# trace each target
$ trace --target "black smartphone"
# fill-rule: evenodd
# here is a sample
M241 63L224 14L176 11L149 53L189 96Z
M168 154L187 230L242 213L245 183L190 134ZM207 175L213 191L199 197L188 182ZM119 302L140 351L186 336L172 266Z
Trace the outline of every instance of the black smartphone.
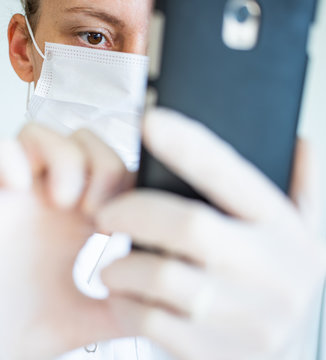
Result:
M314 18L316 0L157 0L154 12L154 22L160 21L161 25L156 27L157 36L153 36L154 46L157 52L156 71L153 71L149 83L149 92L154 96L156 105L173 109L201 122L228 142L242 155L253 163L286 193L289 187L298 120L308 58L306 50L309 30ZM146 150L142 149L138 186L165 190L175 192L184 196L203 199L192 188L173 174L149 154Z

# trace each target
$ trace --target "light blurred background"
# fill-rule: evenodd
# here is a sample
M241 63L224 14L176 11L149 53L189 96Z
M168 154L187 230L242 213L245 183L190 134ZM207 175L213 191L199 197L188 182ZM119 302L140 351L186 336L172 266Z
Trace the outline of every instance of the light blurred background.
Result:
M310 62L306 84L300 122L300 134L310 139L319 154L320 162L325 165L322 168L322 184L326 184L326 84L326 46L325 42L326 36L326 0L319 0L319 4L316 21L311 31L309 46ZM0 138L4 138L14 136L24 123L24 115L26 106L27 94L27 85L22 82L16 75L11 67L8 56L7 33L7 28L10 18L14 13L22 11L19 0L1 0L0 5L0 102L1 108L0 112L1 116L0 121ZM326 210L326 192L321 196L324 206L324 210ZM324 233L326 230L326 211L324 211Z
M22 11L19 0L1 0L0 5L0 104L1 108L0 112L1 116L0 123L0 137L6 137L14 135L22 125L24 121L24 115L26 107L27 95L27 85L20 80L14 72L11 67L8 55L7 34L7 28L10 18L14 13Z

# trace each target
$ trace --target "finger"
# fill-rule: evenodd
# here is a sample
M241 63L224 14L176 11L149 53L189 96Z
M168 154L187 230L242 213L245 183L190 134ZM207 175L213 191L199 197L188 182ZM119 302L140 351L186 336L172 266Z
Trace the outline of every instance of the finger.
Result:
M248 263L256 263L259 251L263 251L261 233L251 226L221 214L216 210L200 202L187 199L163 192L141 190L141 191L127 193L113 200L98 212L96 219L96 225L97 231L108 234L115 232L127 233L131 236L135 244L148 248L160 249L170 255L186 259L193 263L203 267L216 269L220 266L234 266L237 262L242 265L245 258Z
M176 260L153 255L142 252L133 252L126 258L117 261L102 272L102 279L104 283L110 290L110 294L117 293L146 300L152 303L159 304L170 309L175 312L189 316L195 312L199 312L203 302L209 302L213 303L213 286L210 286L207 275L202 270ZM199 299L198 294L200 294L200 301L196 301Z
M75 205L78 201L83 191L85 185L86 167L86 162L85 157L80 147L74 142L42 126L30 123L22 131L19 135L19 139L24 148L31 167L33 176L38 177L47 174L48 180L47 184L52 200L58 205L64 207L70 207Z
M143 135L145 144L153 154L173 171L200 192L214 204L220 207L227 212L244 219L253 220L261 220L272 219L276 216L281 216L289 210L287 199L269 180L252 165L238 154L227 144L214 134L195 121L190 120L179 114L163 109L149 112L145 118Z
M32 181L31 171L29 167L28 161L24 153L22 146L18 142L14 141L4 141L0 143L0 187L8 187L16 189L25 190L31 187Z
M299 312L300 302L289 304L289 291L285 286L275 279L275 271L265 271L257 276L257 269L263 267L263 262L257 262L252 268L250 264L239 268L235 267L220 266L219 271L215 274L193 266L178 260L145 253L134 252L127 257L112 264L102 272L102 279L104 283L110 290L110 295L120 295L162 308L178 316L192 319L192 321L215 325L214 320L217 315L221 321L222 317L233 317L235 312L239 313L262 312L266 318L268 317L270 304L273 303L275 311L272 316L274 320L295 314L294 319ZM273 266L272 259L267 259L269 266Z
M141 190L141 191L126 193L113 200L99 211L96 217L96 225L97 231L107 234L114 232L130 234L136 244L147 247L162 250L170 254L187 258L194 262L207 263L205 250L215 245L212 239L214 232L218 228L219 220L219 216L216 211L203 204L169 194L157 192ZM210 228L209 236L204 230ZM201 239L200 243L197 239Z
M321 201L322 197L320 178L318 159L311 145L306 140L300 139L297 142L290 191L290 197L297 207L300 213L302 218L305 222L314 232L318 232L321 222L322 205Z
M82 202L82 208L88 213L92 213L101 205L106 201L121 191L131 187L134 180L134 175L128 173L126 168L118 155L95 135L91 132L85 129L82 129L73 134L71 138L79 144L83 148L87 158L89 177L89 182L86 193Z
M208 326L192 322L187 319L181 318L162 309L126 297L112 296L109 301L113 311L125 336L144 336L150 338L180 360L195 360L203 358L208 360L223 359L239 359L256 360L261 359L279 350L280 340L284 334L283 329L271 333L268 326L261 325L261 319L253 313L249 312L233 313L233 316L223 316L215 318L215 326Z

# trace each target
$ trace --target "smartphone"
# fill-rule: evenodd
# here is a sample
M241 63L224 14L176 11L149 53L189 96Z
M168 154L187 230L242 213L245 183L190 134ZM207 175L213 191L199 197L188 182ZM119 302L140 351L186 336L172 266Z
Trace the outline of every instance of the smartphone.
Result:
M314 19L316 0L157 0L153 15L153 22L156 35L152 37L154 53L148 91L155 105L171 108L201 122L232 145L239 153L250 161L271 179L286 194L289 189L298 121L308 60L307 43L310 27ZM197 192L155 159L143 147L138 182L138 186L165 190L196 199L203 199Z

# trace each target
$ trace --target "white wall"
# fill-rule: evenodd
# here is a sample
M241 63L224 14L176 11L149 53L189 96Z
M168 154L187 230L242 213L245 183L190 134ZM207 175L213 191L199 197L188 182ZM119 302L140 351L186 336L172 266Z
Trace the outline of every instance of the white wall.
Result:
M321 195L321 201L323 205L323 228L324 238L326 238L326 149L326 45L325 41L326 35L326 0L320 0L318 10L316 22L311 32L309 47L310 63L307 81L305 90L303 106L301 116L301 121L300 134L311 141L318 153L321 166L322 184L323 192Z
M326 0L320 0L319 8L316 25L312 32L309 50L311 58L305 95L301 119L302 122L300 132L312 140L318 150L324 164L323 177L326 181L326 70L326 46L325 42L326 34ZM15 134L24 122L24 116L27 94L27 85L22 82L15 74L11 68L8 56L8 51L6 33L9 20L14 13L21 11L20 0L0 0L0 107L0 137L5 137ZM323 197L326 211L326 195ZM326 227L326 216L325 218L325 229Z

